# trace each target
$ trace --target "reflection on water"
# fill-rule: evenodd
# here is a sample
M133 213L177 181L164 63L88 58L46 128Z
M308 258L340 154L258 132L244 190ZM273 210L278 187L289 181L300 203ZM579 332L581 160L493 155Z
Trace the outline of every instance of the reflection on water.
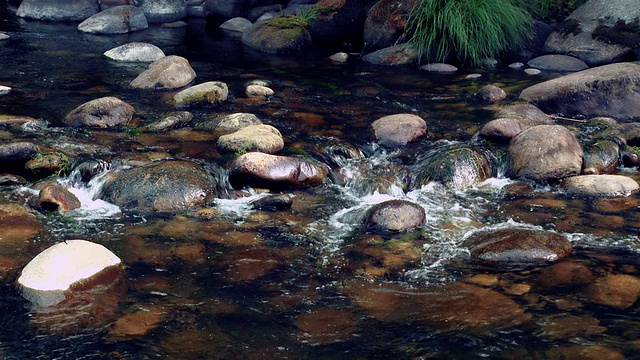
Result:
M60 181L82 200L81 209L64 214L40 214L46 228L30 245L1 244L0 268L5 274L1 297L3 329L0 333L0 354L7 359L144 359L159 358L192 359L379 359L392 357L413 359L478 358L532 359L631 358L638 352L640 321L635 307L609 306L594 301L591 285L611 275L637 298L639 199L571 199L557 189L538 187L514 191L520 184L505 178L500 149L492 149L495 177L469 188L454 190L432 184L410 191L402 187L410 165L435 144L459 142L488 147L473 136L493 112L466 102L467 96L485 84L498 84L512 94L543 78L525 76L512 70L483 71L480 80L466 80L465 75L433 76L412 68L373 67L354 59L344 66L326 60L334 50L317 48L298 58L275 57L245 49L233 35L205 30L204 22L195 20L184 29L153 28L129 35L99 36L78 33L74 24L53 24L16 19L11 8L0 15L0 30L10 33L11 39L0 43L0 83L15 89L0 99L0 113L40 118L36 125L0 128L1 139L26 139L69 155L77 164L95 164L100 171L84 180L77 172ZM60 119L76 106L100 96L117 96L135 107L138 127L173 109L167 100L176 92L148 92L127 90L127 85L146 65L116 63L102 56L104 51L130 41L152 42L168 54L186 56L198 75L197 81L224 81L230 86L230 100L214 108L193 108L195 123L233 112L249 112L279 129L287 140L284 154L317 158L332 167L330 185L285 191L293 201L291 209L277 212L255 210L251 203L269 195L257 189L233 190L207 208L176 214L145 214L122 210L97 198L104 180L118 167L169 157L198 159L223 182L231 157L217 153L213 134L186 128L156 134L62 128ZM50 243L78 237L104 244L126 263L127 291L116 300L81 307L75 312L38 313L29 308L12 286L20 268ZM574 244L574 255L557 265L499 271L470 264L463 239L480 228L529 227L565 234ZM407 199L425 208L428 221L419 231L407 234L373 234L364 229L362 220L370 206L391 199ZM400 150L386 150L375 143L369 125L378 117L403 112L419 114L429 124L429 136ZM243 96L245 82L254 79L267 80L277 93L267 102L250 102ZM26 203L33 192L10 186L1 190L2 197ZM94 319L73 320L85 313ZM637 177L637 170L627 168L628 175ZM551 287L549 279L561 281Z

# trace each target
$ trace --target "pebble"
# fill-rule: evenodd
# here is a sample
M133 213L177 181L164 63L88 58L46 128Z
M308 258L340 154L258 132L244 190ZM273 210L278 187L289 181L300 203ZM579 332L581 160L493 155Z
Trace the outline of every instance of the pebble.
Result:
M515 62L511 64L510 63L509 68L516 69L520 69L524 67L525 65L524 63L520 62Z
M524 72L529 75L537 75L541 73L541 71L537 69L531 68L527 68L529 69L525 69Z
M0 96L8 94L11 90L11 88L7 86L0 85Z
M345 63L348 59L349 55L343 52L340 52L330 56L329 59L334 62L339 63Z
M481 77L483 75L475 73L473 74L469 74L464 78L467 79L477 79Z
M2 40L6 40L10 38L10 35L6 34L8 33L0 32L0 41Z

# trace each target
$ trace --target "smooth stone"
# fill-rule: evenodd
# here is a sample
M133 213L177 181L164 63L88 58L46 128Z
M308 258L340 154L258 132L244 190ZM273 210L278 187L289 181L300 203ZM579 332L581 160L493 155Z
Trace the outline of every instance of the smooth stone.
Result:
M224 30L237 32L241 33L248 29L252 25L251 21L245 18L241 17L236 17L226 21L219 27Z
M590 67L583 61L575 57L564 55L544 55L530 60L527 62L527 66L541 70L554 71L569 72L582 71Z
M243 153L255 151L271 154L277 153L284 148L284 140L280 132L274 127L270 125L261 124L259 125L249 125L240 129L236 132L220 136L216 144L219 149L230 152L236 152Z
M480 88L473 96L475 100L482 103L492 103L501 101L507 98L507 94L504 90L497 86L493 85L486 85Z
M87 102L79 106L70 112L65 116L64 121L67 125L72 125L76 126L81 125L97 128L107 128L125 124L131 120L135 112L134 107L116 97L109 96L96 99Z
M164 52L158 47L152 44L137 42L132 42L117 47L104 52L105 56L113 60L119 61L138 62L153 62L165 56Z
M39 207L44 210L50 210L62 212L70 211L81 207L81 202L76 196L63 187L54 185L48 185L41 189L38 198Z
M409 114L395 114L382 117L374 121L371 125L374 131L376 139L383 144L394 146L402 146L421 137L427 133L427 125L426 121L417 115Z
M216 132L221 132L227 134L232 133L250 125L261 125L262 121L254 114L250 113L234 113L227 115L219 116L210 121L205 122L197 125L196 128L201 129L212 130Z
M418 54L414 46L406 46L406 44L399 44L393 46L374 51L367 54L362 57L362 61L376 65L393 66L398 66L414 64L418 61Z
M55 305L67 299L65 293L74 287L89 283L97 275L104 272L108 269L121 264L121 260L114 254L102 245L83 240L68 240L56 244L43 251L34 258L24 267L20 276L17 281L21 289L22 296L36 305L45 307Z
M509 64L508 67L514 69L522 69L525 65L524 63L520 62L516 62Z
M411 231L423 225L426 220L425 210L419 205L408 201L400 200L390 200L375 205L369 210L366 221L367 228L368 227L385 231L398 232L404 232Z
M346 53L342 52L338 52L330 56L329 57L330 60L336 63L346 63L349 57L350 56Z
M252 84L246 87L246 95L249 97L268 97L274 95L274 91L270 88L265 86Z
M30 160L25 165L25 169L34 176L42 178L54 174L59 174L66 168L69 166L69 161L66 155L56 152L52 153L41 154Z
M427 64L420 67L423 70L430 71L428 72L445 73L451 73L456 72L460 69L452 65L444 63L434 63L432 64Z
M569 261L557 263L542 269L536 277L535 288L542 291L554 290L560 288L572 287L584 285L591 283L595 277L592 272L587 266L577 263Z
M622 309L626 309L632 306L637 300L640 295L640 278L631 275L621 274L610 274L598 279L587 287L584 291L584 295L587 300L593 303Z
M78 25L78 31L97 34L124 34L146 29L148 26L147 20L143 12L137 7L133 5L122 5L120 6L115 6L91 16Z
M290 209L293 203L293 199L291 196L284 194L277 195L270 195L251 202L251 208L262 211L281 211Z
M19 163L25 163L31 159L37 154L38 150L36 145L30 142L24 141L15 142L4 144L0 144L0 164L7 165Z
M322 164L311 162L295 157L280 156L267 154L258 152L250 152L236 158L231 164L229 178L232 185L238 189L246 185L257 187L262 187L280 189L295 186L312 186L321 184L325 179L328 174L328 169Z
M157 60L150 64L148 68L131 81L129 86L133 88L142 89L168 90L180 88L185 86L192 82L196 77L196 73L190 65L188 60L180 56L170 55Z
M358 321L351 312L345 309L321 308L301 314L295 321L295 325L298 330L297 338L300 342L313 345L330 344L349 340L357 329Z
M516 118L500 118L491 121L483 126L478 135L491 141L508 142L523 131L528 128L523 122Z
M175 106L186 106L198 104L212 105L216 105L227 100L229 91L226 83L217 81L211 81L195 85L181 91L174 95L173 99Z
M638 192L640 186L636 181L629 177L621 175L611 175L606 174L602 175L584 175L571 177L564 180L560 186L569 194L576 195L617 197L618 196L629 196Z
M471 80L478 79L482 77L482 75L477 73L473 73L475 74L467 74L469 75L465 76L465 79L469 79Z
M523 71L528 75L537 75L541 73L541 70L532 68L528 68Z

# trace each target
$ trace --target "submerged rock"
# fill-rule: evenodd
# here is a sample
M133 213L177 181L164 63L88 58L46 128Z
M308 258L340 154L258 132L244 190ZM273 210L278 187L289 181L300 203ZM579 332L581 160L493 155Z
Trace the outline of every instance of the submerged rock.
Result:
M478 150L472 147L459 145L457 146L434 149L417 160L412 172L413 176L411 183L411 189L419 188L431 182L438 182L450 188L458 188L471 186L481 182L491 177L491 166L485 155Z
M165 56L164 52L158 47L152 44L137 42L131 42L103 52L105 56L113 60L119 61L136 62L153 62Z
M72 297L74 292L111 283L118 277L122 275L121 260L114 254L103 246L98 244L83 240L68 240L54 245L40 253L26 265L17 281L23 296L35 305L44 307L53 306Z
M398 0L383 0L375 3L370 9L364 25L363 34L363 39L366 47L374 50L389 47L395 45L402 35L410 12L415 4L415 0L406 1Z
M146 29L148 26L147 20L144 14L138 7L131 5L123 5L119 6L115 6L91 16L78 25L78 30L85 33L106 34L123 34Z
M105 128L112 127L128 123L133 117L135 110L131 105L115 97L102 97L85 103L77 107L65 116L64 121L67 125L71 125L76 126L81 125L98 128Z
M598 196L608 196L612 197L623 196L629 196L638 192L640 187L636 181L629 177L621 175L582 175L568 178L563 181L561 185L569 194L575 195Z
M402 232L411 231L423 225L426 220L425 210L419 205L408 201L400 200L390 200L375 205L369 210L366 221L367 227L385 231L398 232Z
M556 261L569 255L572 250L571 242L562 235L547 231L522 228L507 228L495 230L484 230L474 233L464 240L463 246L469 248L472 260L487 264L504 265L515 265L540 263Z
M637 301L640 296L640 278L631 275L621 274L609 274L609 275L599 278L584 290L584 295L587 300L594 303L613 307L621 309L626 309L630 307Z
M393 146L401 146L413 141L426 134L427 130L427 124L424 119L416 115L410 114L396 114L383 117L376 120L371 125L375 133L375 138L383 144Z
M205 206L216 196L216 180L209 172L197 164L189 161L175 160L153 162L137 168L119 171L115 174L115 178L106 184L103 190L103 199L125 208L141 211L176 211Z
M279 194L277 195L270 195L251 202L251 207L254 209L264 211L279 211L286 210L290 209L293 203L293 199L291 196L284 194Z
M418 60L418 53L414 46L408 46L405 44L399 44L374 51L363 56L361 60L376 65L394 66L415 64Z
M514 176L541 182L554 181L581 174L583 151L581 145L568 129L559 125L539 125L525 130L511 140L509 151L511 159L511 171Z
M428 64L421 66L421 69L429 72L440 73L453 73L458 71L459 69L457 67L450 64L442 63L431 63L433 64Z
M185 86L192 82L196 77L196 73L190 65L188 60L180 56L170 55L157 60L150 64L148 68L136 77L129 85L130 87L140 89L170 90L180 88Z
M30 241L45 228L34 212L31 211L23 205L15 203L0 203L0 229L2 229L2 233L0 236L0 248L4 251L19 249L30 243Z
M313 163L299 158L273 155L257 152L251 152L240 156L234 160L230 167L230 182L234 187L239 188L247 185L251 186L273 188L277 189L295 186L311 186L321 184L324 180L328 173L328 169L320 163Z
M620 149L617 143L611 140L601 140L584 147L583 164L583 168L582 173L586 175L609 174L613 173L617 168L620 158Z
M178 111L165 114L158 120L152 123L142 127L140 127L140 131L147 132L159 131L163 131L174 128L184 126L190 122L193 118L193 114L187 111Z
M243 153L255 151L271 154L277 153L284 148L284 140L281 134L277 129L269 125L262 124L258 125L249 125L242 128L235 132L221 136L217 142L217 147L222 150L230 152Z
M195 127L198 129L204 129L227 134L235 132L249 125L261 125L262 121L254 114L248 113L235 113L227 115L219 116L211 120L200 123Z

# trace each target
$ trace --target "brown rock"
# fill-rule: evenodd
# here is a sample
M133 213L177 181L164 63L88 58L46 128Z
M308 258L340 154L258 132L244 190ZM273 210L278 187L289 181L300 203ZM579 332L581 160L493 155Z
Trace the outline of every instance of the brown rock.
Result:
M347 310L339 310L328 308L322 308L300 315L296 321L295 324L299 331L297 337L300 342L315 344L327 344L349 340L357 326L357 322L353 315Z
M585 299L597 304L609 306L622 309L628 308L634 304L640 295L640 278L634 276L621 274L612 274L598 279L586 288L584 292Z
M408 114L396 114L383 117L373 122L372 125L377 140L384 144L393 145L404 145L426 134L427 130L427 124L422 118L416 115Z
M197 75L190 65L187 59L179 56L171 55L157 60L149 65L149 67L130 83L130 87L140 89L145 89L166 90L175 89L186 86L194 80Z
M48 185L41 189L38 198L39 207L44 210L51 210L65 212L79 208L82 204L76 196L61 186L52 185Z
M575 286L588 284L592 281L594 276L587 266L577 263L568 261L551 265L551 266L544 268L536 278L536 287L542 290L549 290L567 286Z
M109 332L109 337L120 340L143 336L149 332L157 328L163 319L163 317L165 310L158 306L138 305L136 311L127 314L119 318L112 326Z
M566 360L570 359L581 360L624 360L625 356L617 350L597 345L573 345L575 346L554 347L546 352L547 358L551 360Z
M85 103L77 107L65 116L64 122L69 125L82 125L97 128L106 128L115 126L125 124L131 120L135 111L133 107L127 103L115 97L103 97Z
M234 160L230 167L230 180L232 185L237 188L242 187L247 185L251 186L273 188L279 188L295 186L303 186L318 185L323 182L328 173L327 168L317 163L313 163L299 158L273 155L256 152L251 152L240 156Z
M543 320L541 326L541 334L545 337L553 339L567 339L575 337L580 337L591 334L600 334L606 332L607 328L599 325L599 320L591 315L574 316L570 315L560 315L558 316L552 316Z
M404 232L413 230L423 225L426 219L425 211L421 206L411 202L403 200L390 200L374 205L370 210L366 222L367 226L378 229L395 232Z

